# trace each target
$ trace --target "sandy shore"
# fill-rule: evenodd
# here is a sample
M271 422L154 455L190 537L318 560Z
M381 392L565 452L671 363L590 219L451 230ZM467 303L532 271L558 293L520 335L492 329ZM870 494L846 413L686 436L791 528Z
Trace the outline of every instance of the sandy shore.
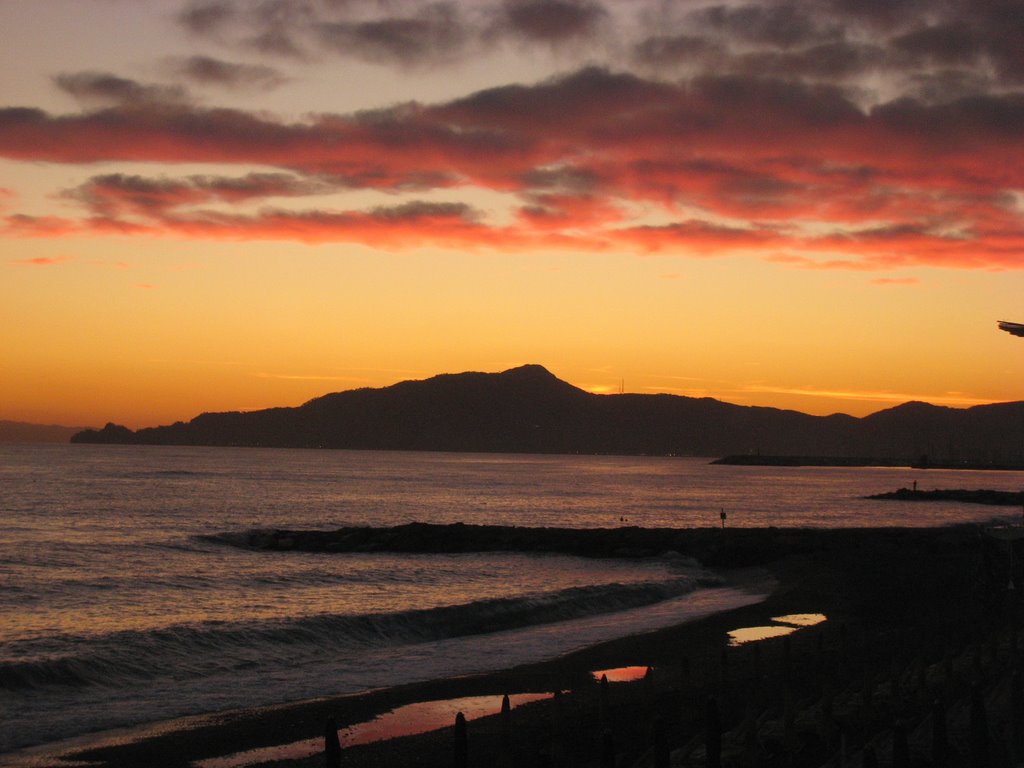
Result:
M966 713L972 694L987 705L992 750L1010 750L1009 679L1016 662L1017 591L1007 591L1006 543L990 540L973 526L942 529L693 531L692 538L736 585L759 583L767 570L779 585L765 601L660 631L607 642L551 661L484 675L444 680L230 715L221 721L75 756L107 766L185 766L199 760L311 738L321 738L328 717L344 726L411 702L486 694L563 691L559 698L527 704L512 710L510 747L499 716L470 720L467 733L469 766L577 766L708 765L707 699L714 697L724 733L722 765L840 765L840 752L859 767L865 745L877 751L881 765L891 765L895 739L898 760L905 733L918 765L926 765L933 700L945 696L951 747L966 750L971 739ZM341 766L453 766L453 728L433 732L342 749ZM828 621L783 637L727 648L729 630L771 624L774 616L823 613ZM626 666L653 667L648 679L603 687L592 680L591 671ZM272 762L276 765L323 766L323 754L300 760ZM615 763L606 761L611 746Z

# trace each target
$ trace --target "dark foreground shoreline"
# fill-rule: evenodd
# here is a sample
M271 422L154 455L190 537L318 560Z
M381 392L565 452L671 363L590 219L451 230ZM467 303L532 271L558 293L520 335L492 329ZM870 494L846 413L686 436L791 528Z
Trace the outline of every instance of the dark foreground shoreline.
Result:
M895 491L871 495L865 498L877 500L910 501L950 501L960 503L972 503L996 506L1021 506L1024 502L1024 492L1016 492L985 489L946 489L924 490L902 488Z
M619 529L601 534L522 534L521 545L574 539L581 555L637 556L670 550L722 567L733 584L751 583L751 574L769 572L779 585L765 601L660 631L599 644L551 661L484 675L428 682L354 695L227 715L216 723L75 755L103 766L188 766L192 761L321 735L327 717L343 726L409 702L487 693L566 690L558 700L529 704L513 711L511 748L505 748L499 716L468 723L468 766L567 766L604 768L610 746L617 766L654 766L667 749L673 765L708 766L708 696L714 697L721 720L724 766L834 766L841 748L857 767L865 745L877 751L884 767L906 736L917 765L928 765L933 700L942 696L950 748L963 755L976 741L967 721L973 695L988 712L989 748L1007 751L1014 720L1008 713L1010 673L1018 661L1015 629L1019 618L1020 565L1007 566L1007 543L988 538L976 525L937 529L861 529L851 530L707 529L646 533L639 529ZM342 750L341 766L453 766L453 729ZM726 632L736 628L769 624L772 617L791 613L825 613L829 621L779 639L726 649ZM591 670L636 665L654 667L650 680L611 685L606 698L588 676ZM508 530L463 525L461 540L436 535L436 542L459 541L464 546L510 535ZM409 531L367 528L359 545L382 547L389 535L395 547ZM298 549L317 541L314 533L279 532L266 540ZM322 756L273 764L306 767L325 765ZM338 532L327 532L320 541L339 543ZM1016 591L1007 591L1008 574L1016 580Z
M915 460L899 458L783 455L755 455L741 454L721 457L710 462L711 464L741 466L798 467L902 467L924 470L965 470L1020 471L1024 470L1024 464L1008 462L968 461L934 461L925 456Z

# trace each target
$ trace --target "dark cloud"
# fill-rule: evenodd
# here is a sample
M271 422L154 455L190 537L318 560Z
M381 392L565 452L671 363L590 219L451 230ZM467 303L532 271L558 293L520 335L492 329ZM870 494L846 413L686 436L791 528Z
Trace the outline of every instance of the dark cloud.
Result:
M522 40L556 43L571 39L591 36L607 17L607 12L598 4L584 1L576 2L569 0L507 0L502 8L500 32Z
M974 70L956 69L943 69L936 71L929 71L911 75L908 80L909 95L928 104L944 103L985 94L993 85L988 77Z
M991 74L1002 87L1015 87L1024 81L1024 16L1020 0L822 0L760 0L675 4L646 0L611 5L599 0L482 0L472 3L389 0L194 0L177 16L184 28L239 49L306 60L329 54L390 66L404 67L458 63L487 52L500 40L557 50L574 42L570 50L597 64L622 63L622 51L645 71L668 76L667 67L687 73L756 73L765 77L846 81L850 87L872 87L874 75L890 76L885 85L907 83L911 94L921 93L913 79L939 69L970 69ZM256 73L221 75L208 66L207 81L246 83L257 81ZM274 82L271 73L259 82Z
M661 35L649 37L636 44L633 49L633 59L642 64L657 66L684 64L712 65L725 59L726 47L719 42L703 37L685 34L671 36Z
M469 39L456 5L449 3L436 3L419 8L414 16L381 18L368 21L321 23L318 27L319 37L323 44L339 53L377 63L397 63L407 66L438 63L458 58Z
M891 59L886 49L880 46L846 41L837 41L798 50L774 51L765 51L747 54L736 58L724 66L738 72L755 73L769 73L774 77L809 77L824 80L839 80L877 71L887 70L891 65Z
M1024 130L1024 95L999 89L951 99L898 98L867 110L834 83L735 71L670 81L593 67L533 84L493 88L442 104L412 104L348 115L317 115L295 121L277 120L263 113L146 101L60 115L33 109L0 109L0 156L18 160L73 163L116 161L229 164L279 169L270 173L175 178L104 174L68 194L86 207L80 219L5 219L18 236L53 236L78 231L173 233L193 237L287 238L311 242L339 241L403 245L427 242L463 247L500 243L504 247L683 249L709 253L766 244L789 253L818 250L854 264L899 259L915 262L1004 266L1024 245L1014 191L1024 188L1024 168L1014 162ZM407 197L410 190L445 187L456 203L423 202L362 211L238 212L234 204L355 188L369 188ZM465 204L476 190L490 190L511 199L514 225L492 227ZM683 210L703 213L668 227L637 227L636 210L652 211L660 221ZM856 236L811 236L803 225L810 221L818 231L855 232ZM949 82L974 70L942 70ZM799 48L773 52L797 56Z
M889 130L917 136L936 148L951 149L981 148L987 143L997 138L1006 139L1024 135L1024 93L999 95L975 95L935 105L908 98L881 105L872 111L872 116Z
M202 2L193 2L178 15L178 21L187 29L196 34L205 35L217 35L225 31L231 22L235 20L237 13L234 3L229 0L209 0Z
M208 175L195 175L174 179L163 177L155 178L124 174L107 174L94 176L82 185L64 193L65 197L86 204L94 214L111 218L126 214L157 216L179 207L219 201L231 203L274 197L290 197L314 195L337 190L337 186L319 178L298 176L291 174L271 172L267 173L251 173L236 177Z
M578 193L594 191L600 184L600 177L593 170L570 166L533 169L522 175L522 182L525 188L532 190L558 190Z
M975 62L983 49L982 41L976 31L962 22L922 27L894 38L891 43L899 50L942 65L952 65L969 64Z
M584 131L595 122L613 125L616 121L603 119L615 115L629 114L632 108L640 110L669 102L678 91L674 86L647 80L627 73L614 73L602 68L590 67L569 75L552 79L534 86L513 85L483 90L438 108L439 115L474 125L508 129L526 128L541 129L546 126L559 126L573 134L577 128Z
M287 82L287 78L279 70L263 65L246 64L230 62L206 56L194 56L186 58L171 60L171 69L178 74L200 84L221 86L230 89L247 90L271 90Z
M930 0L828 0L824 5L841 16L876 29L889 30L906 25L910 21L916 22L921 19L949 7L952 3Z
M759 120L781 121L780 125L822 126L832 124L855 125L863 121L864 114L851 101L843 89L826 84L816 84L765 77L730 75L726 76L705 76L695 79L692 87L706 100L713 105L712 111L733 117L744 109L752 121L752 127L756 132Z
M383 206L372 209L369 213L370 217L379 221L392 222L400 220L408 222L428 218L457 218L467 222L472 222L479 218L478 212L469 205L462 203L441 203L421 201L412 201L396 206Z
M85 103L102 104L161 103L179 103L187 101L188 97L187 93L183 87L154 84L143 84L131 79L120 77L107 72L88 72L63 73L54 77L54 83L64 92Z
M769 2L762 5L754 4L736 6L724 5L714 6L695 11L691 18L699 24L732 39L787 49L798 46L838 39L842 36L841 28L833 23L821 23L806 11L806 6L794 4Z

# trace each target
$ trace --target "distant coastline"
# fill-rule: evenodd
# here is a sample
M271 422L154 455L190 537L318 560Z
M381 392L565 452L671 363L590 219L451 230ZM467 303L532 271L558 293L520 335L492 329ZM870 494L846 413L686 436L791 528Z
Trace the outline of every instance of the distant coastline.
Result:
M830 456L731 455L714 460L710 464L742 466L797 467L904 467L916 469L1024 471L1024 463L1018 463L962 461L958 462L944 461L935 462L922 459L910 462L898 459Z
M971 503L998 506L1021 506L1024 502L1024 492L1015 492L984 489L971 490L963 489L948 489L922 490L903 488L896 491L871 495L865 498L877 500L912 501L949 501L961 503Z
M70 438L75 443L506 453L730 457L720 463L781 466L886 466L963 469L1024 469L1024 402L994 404L961 409L910 402L860 418L847 415L814 416L805 413L666 394L592 394L561 380L540 365L525 365L498 373L467 372L328 394L296 407L282 407L246 412L203 413L188 422L134 430L111 423L100 430L84 430Z

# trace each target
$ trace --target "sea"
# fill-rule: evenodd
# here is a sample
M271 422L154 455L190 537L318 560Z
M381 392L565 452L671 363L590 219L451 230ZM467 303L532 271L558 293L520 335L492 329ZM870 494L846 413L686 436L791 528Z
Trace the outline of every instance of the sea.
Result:
M908 503L866 500L864 496L905 487L1022 489L1022 473L894 468L807 468L722 466L695 458L431 453L145 446L11 445L0 450L0 765L16 765L23 748L189 716L263 706L485 671L551 658L601 641L667 626L762 599L749 591L730 588L698 563L674 552L650 559L599 560L549 554L327 554L247 551L209 537L263 528L333 529L344 526L391 526L415 521L561 527L720 527L762 527L933 526L1020 518L1020 509L952 503Z

